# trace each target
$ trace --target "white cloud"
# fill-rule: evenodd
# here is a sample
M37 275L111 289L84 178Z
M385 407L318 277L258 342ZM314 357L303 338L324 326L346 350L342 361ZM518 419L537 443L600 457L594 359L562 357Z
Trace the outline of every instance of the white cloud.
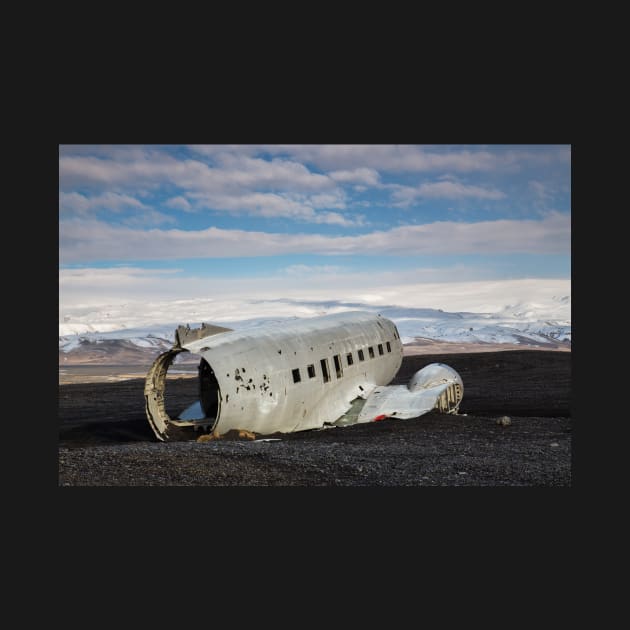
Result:
M448 180L433 182L427 182L414 187L395 185L389 185L388 187L393 188L392 198L400 205L408 205L418 198L434 198L457 199L469 198L498 200L507 197L504 193L498 190L474 185L467 185L460 182Z
M177 196L167 200L164 205L167 207L180 210L187 211L191 211L192 207L188 200L182 196Z
M64 157L71 156L87 156L114 159L127 162L132 160L145 159L152 154L160 153L159 151L151 145L59 145L59 155Z
M346 206L346 197L342 190L336 190L331 192L315 194L308 197L308 203L315 208L333 208L344 209Z
M185 188L218 192L231 188L271 188L281 186L296 190L311 191L333 187L336 182L364 184L374 186L379 182L379 171L398 172L418 172L441 171L464 173L513 170L527 164L569 163L571 155L570 147L564 145L533 148L529 147L492 151L482 148L447 148L407 145L213 145L188 147L198 154L212 159L212 166L197 159L176 159L161 149L149 147L92 147L60 149L59 174L61 187L81 185L126 185L167 181ZM306 164L330 172L326 175L310 171ZM262 154L280 156L270 160L254 156Z
M540 202L545 203L551 201L553 197L552 191L549 185L539 181L535 180L528 181L528 186L535 196Z
M104 260L207 258L280 255L294 253L339 254L392 254L396 255L530 253L570 253L570 215L552 211L541 220L501 220L472 223L442 222L393 228L389 230L349 236L330 236L318 234L286 234L212 228L195 231L153 229L144 231L109 225L98 221L82 220L67 220L60 224L60 259L64 263ZM332 216L330 222L338 217Z
M236 213L244 213L255 216L268 217L283 217L305 222L334 224L345 226L357 225L362 223L362 217L345 216L335 212L320 212L314 208L319 207L344 207L343 196L330 194L322 195L277 194L273 193L252 192L237 195L231 194L190 193L189 197L193 200L195 207L199 207Z
M311 172L306 166L297 162L279 158L267 160L236 155L227 155L222 159L221 167L213 170L217 179L221 184L248 188L273 188L282 187L287 190L311 191L332 188L336 185L330 178L325 175Z
M505 161L495 154L488 151L463 149L450 151L446 154L427 147L408 145L307 145L303 146L285 145L265 145L263 149L271 153L287 155L300 161L310 163L324 169L338 169L343 171L366 168L378 170L406 172L418 172L438 170L451 170L461 172L483 171L492 170L505 166Z
M343 226L347 227L352 226L359 226L365 224L363 215L356 215L350 218L334 212L318 212L313 222L318 223L325 223Z
M563 192L570 196L570 184L557 184L556 182L533 180L529 180L528 185L532 207L541 215L553 210L556 206L556 202L563 203L558 198Z
M313 265L295 264L287 267L282 270L286 274L294 276L301 276L315 274L339 274L343 269L343 267L331 265Z
M333 179L338 182L364 184L374 186L378 185L380 181L380 177L377 171L371 168L357 168L352 170L345 170L333 171L327 174Z
M552 145L540 147L507 148L498 152L492 152L483 148L442 147L409 145L265 145L260 147L245 146L238 149L253 154L264 151L271 154L287 156L293 159L310 164L326 170L349 170L363 168L372 168L378 171L399 172L424 172L441 170L459 172L508 171L518 170L528 164L570 163L571 150L567 145Z
M506 197L502 191L482 185L458 182L454 174L507 170L514 170L531 163L552 165L570 161L570 146L500 148L399 145L229 145L192 146L191 157L176 156L163 146L60 146L59 171L61 213L85 216L95 210L119 211L131 208L156 211L162 209L146 205L153 196L167 191L170 197L164 204L165 208L189 212L207 210L263 217L280 217L303 222L348 226L365 225L364 217L339 212L357 204L352 196L372 188L391 189L394 207L407 206L417 199L465 199L496 200ZM381 182L381 174L435 172L436 180L415 186ZM134 222L166 222L165 214L149 214L144 218L132 218ZM538 181L530 185L539 199L544 194Z
M128 208L145 210L150 208L137 199L128 195L111 192L105 192L99 195L89 197L85 195L75 192L68 193L62 192L59 195L59 205L60 213L65 214L74 214L85 215L92 211L99 210L107 210L115 212L119 212Z
M204 156L208 157L221 159L222 155L241 155L250 157L259 153L262 145L241 145L235 144L229 145L222 145L218 144L212 145L207 145L198 144L194 145L187 145L190 150Z
M348 226L363 224L362 218L346 216L339 213L319 210L345 209L345 193L331 177L313 172L298 162L280 158L265 160L238 154L219 153L216 167L191 159L177 160L162 152L133 153L133 158L125 161L108 159L106 150L99 155L61 155L60 160L60 184L62 189L80 185L94 188L107 187L108 191L93 199L103 199L106 195L110 201L147 208L132 197L108 189L153 188L166 184L177 186L186 193L173 196L164 205L169 208L186 211L207 209L266 217L283 217L300 221ZM60 192L62 206L84 214L90 207L96 207L96 203L78 192ZM366 170L355 175L360 180L372 175Z
M279 158L268 160L237 155L225 155L219 167L212 167L201 161L190 159L178 160L165 153L154 153L147 156L127 161L114 160L92 156L61 156L59 160L59 179L62 188L85 185L129 186L156 185L167 182L187 190L220 193L232 193L245 190L282 188L289 191L316 191L335 188L335 181L325 175L312 172L301 163Z
M59 181L62 188L85 186L120 186L129 185L134 187L179 177L192 167L184 162L173 159L165 154L160 154L149 159L144 157L128 161L89 156L62 155L59 159Z
M162 277L180 273L183 269L175 268L153 269L125 266L116 266L107 268L90 268L82 267L61 269L59 273L61 285L70 284L76 287L84 287L93 288L97 291L106 287L117 287L150 281L162 281Z
M132 226L150 226L168 223L169 224L177 224L177 219L172 216L153 210L146 210L141 213L134 215L123 220L124 224Z
M76 192L66 193L62 191L59 195L59 208L61 216L70 216L87 217L98 211L104 211L118 213L129 209L138 211L133 215L124 219L123 223L132 226L148 226L168 223L173 225L178 221L171 216L155 210L131 196L114 192L105 192L99 195L87 196Z

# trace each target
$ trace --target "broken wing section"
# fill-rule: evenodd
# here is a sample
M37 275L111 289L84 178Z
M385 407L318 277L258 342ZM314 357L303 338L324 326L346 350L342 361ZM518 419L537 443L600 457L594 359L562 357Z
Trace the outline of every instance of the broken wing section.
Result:
M386 417L391 417L407 419L417 417L433 410L451 414L456 414L463 397L463 383L459 374L452 368L444 364L435 363L426 366L414 374L408 385L388 386L380 386L375 388L368 397L358 416L357 423L369 422Z

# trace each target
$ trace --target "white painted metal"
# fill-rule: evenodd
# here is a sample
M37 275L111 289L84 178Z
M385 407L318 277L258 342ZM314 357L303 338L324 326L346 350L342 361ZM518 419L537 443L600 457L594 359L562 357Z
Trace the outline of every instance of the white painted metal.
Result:
M213 429L223 434L232 429L245 429L258 433L289 432L317 428L335 421L349 409L352 401L358 397L366 398L376 386L388 384L400 368L403 349L394 323L379 315L357 312L339 314L267 325L251 330L226 332L184 343L181 348L203 357L214 371L219 387L219 409ZM328 361L329 381L324 383L321 360ZM299 370L299 382L294 382L293 370ZM340 375L335 368L335 356L339 357ZM309 377L308 366L313 366L315 375ZM359 360L358 350L363 351L364 361ZM348 354L352 354L352 365L348 361ZM375 355L370 357L370 347ZM388 341L391 351L387 351Z
M169 426L194 426L224 434L233 429L247 430L260 434L306 430L330 425L343 426L387 417L406 418L416 417L435 409L448 413L457 413L463 394L463 384L458 372L443 364L430 364L416 373L407 385L385 387L394 378L402 363L403 348L394 322L377 315L360 312L348 313L270 324L246 331L232 331L211 325L200 329L178 328L177 342L173 348L156 359L147 376L145 387L147 418L158 440L169 439ZM202 399L173 419L166 413L164 401L166 372L175 356L184 350L202 357L200 376ZM204 409L213 408L212 417L205 417ZM324 364L327 368L328 378L324 378Z
M401 385L375 388L368 398L358 417L358 422L369 422L381 417L392 417L405 419L417 417L435 409L449 413L456 413L463 396L463 383L459 374L452 367L439 363L433 363L416 372L407 386Z

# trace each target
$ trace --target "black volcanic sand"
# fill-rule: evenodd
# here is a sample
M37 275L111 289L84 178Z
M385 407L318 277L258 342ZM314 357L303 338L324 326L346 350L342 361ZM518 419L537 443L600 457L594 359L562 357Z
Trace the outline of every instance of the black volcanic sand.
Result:
M432 362L443 362L455 368L463 378L464 396L458 416L431 413L411 420L388 419L380 422L346 427L261 437L280 437L279 441L239 441L226 439L199 444L190 440L188 431L170 443L156 442L144 414L143 380L59 386L59 485L479 485L571 486L570 353L525 350L486 353L406 356L393 384L406 384L415 371ZM172 379L166 384L167 410L172 416L197 399L197 379ZM497 425L497 419L507 414L511 420L510 426Z

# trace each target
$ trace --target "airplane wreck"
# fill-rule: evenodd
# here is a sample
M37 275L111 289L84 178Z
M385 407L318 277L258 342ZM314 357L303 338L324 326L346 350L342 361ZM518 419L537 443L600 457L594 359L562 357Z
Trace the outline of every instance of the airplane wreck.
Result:
M403 346L395 324L382 316L363 312L346 313L267 324L248 330L239 331L203 323L199 328L177 327L174 347L158 357L147 374L144 391L148 421L157 438L166 442L173 427L222 435L231 430L244 430L259 434L283 433L377 421L386 418L410 419L434 410L452 414L457 412L463 396L463 383L458 373L446 364L433 363L416 372L407 385L388 386L402 364ZM183 411L175 419L168 416L165 405L166 374L175 357L184 351L201 357L198 369L199 401Z

